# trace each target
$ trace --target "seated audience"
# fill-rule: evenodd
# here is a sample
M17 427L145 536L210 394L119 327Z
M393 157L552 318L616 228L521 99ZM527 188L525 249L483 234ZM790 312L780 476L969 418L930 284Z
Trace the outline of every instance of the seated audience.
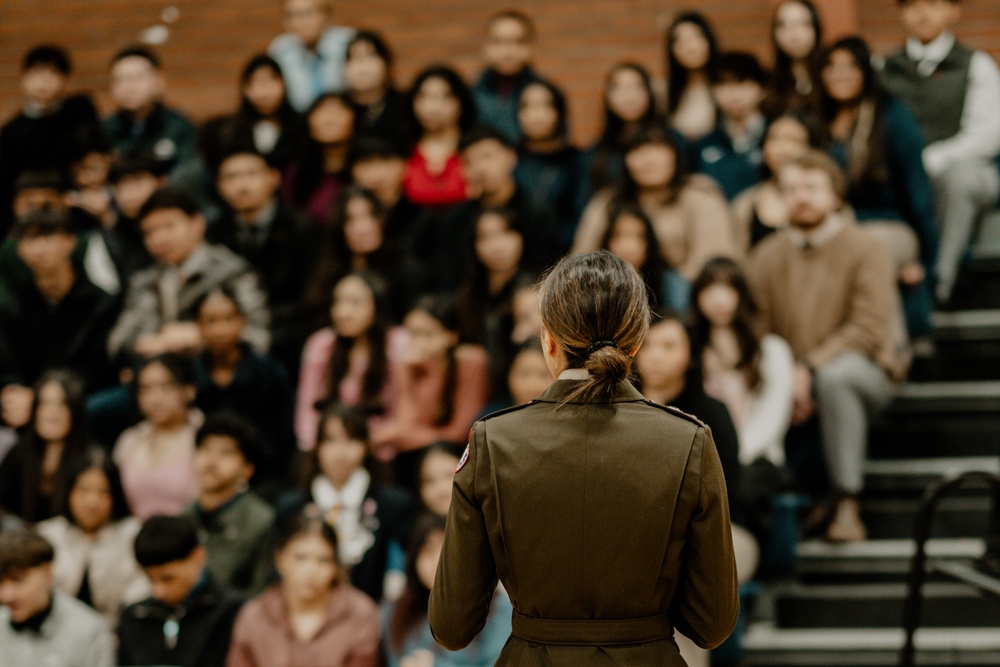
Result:
M301 473L300 490L279 502L279 514L284 515L307 504L315 505L323 519L336 531L338 546L338 562L348 571L351 584L377 601L398 596L401 565L393 556L407 543L411 526L413 501L407 493L395 487L377 484L372 477L373 459L370 453L369 434L364 412L356 408L334 404L325 410L319 422L316 447L306 455Z
M587 205L577 230L572 252L577 253L596 251L609 224L608 207L613 198L635 201L641 205L651 220L661 254L670 267L670 287L666 305L678 310L686 309L690 283L707 260L715 256L729 256L735 252L725 199L714 185L702 177L687 177L676 141L669 132L658 126L649 126L639 130L630 138L625 151L625 177L618 193L607 190L597 193Z
M467 439L468 429L481 413L490 393L489 358L482 346L460 343L459 323L455 303L451 298L429 296L421 299L405 318L404 323L408 336L405 363L398 386L396 410L389 420L372 428L372 439L383 457L392 458L392 452L412 452L439 440L461 443ZM413 455L406 456L396 465L402 479L412 479L414 464Z
M195 159L196 130L190 121L178 111L164 105L162 101L166 86L162 63L158 55L146 46L134 45L122 49L112 58L109 70L111 96L117 110L103 120L103 129L113 146L121 155L133 150L149 151L168 171L174 171Z
M482 45L482 54L487 66L479 76L472 90L476 105L478 122L498 130L510 144L516 144L522 135L518 120L518 103L523 90L539 78L532 68L533 47L536 37L536 29L530 17L522 12L508 9L493 15L487 23L485 39Z
M72 258L77 241L70 217L65 211L39 209L20 217L13 231L17 255L29 271L26 279L12 278L0 292L0 398L6 407L8 401L20 401L23 410L30 398L30 388L47 368L64 367L79 373L90 393L112 383L105 342L116 317L117 305L113 298L92 283ZM8 421L12 427L22 425Z
M738 457L739 444L736 430L725 406L720 402L707 396L702 388L702 377L698 361L692 354L691 340L685 325L676 315L665 313L654 321L636 358L643 393L649 400L674 407L700 419L710 428L721 460L727 488L733 490L728 496L731 518L731 526L737 573L740 583L752 580L759 561L759 546L754 536L745 526L746 520L735 490L739 488L741 473ZM678 633L677 642L686 664L693 665L709 664L704 650L699 648L688 638Z
M765 103L765 113L772 118L788 113L809 113L818 114L820 110L819 95L820 79L819 62L823 49L823 34L819 13L812 0L783 0L775 6L771 26L771 39L774 52L774 63L768 97Z
M539 310L539 295L537 285L523 285L516 290L512 298L512 313L513 329L511 335L511 339L514 344L520 346L532 339L540 336L542 328L541 318Z
M511 633L512 605L505 592L499 591L494 595L485 624L471 644L457 652L448 651L437 643L431 633L427 613L430 591L433 586L444 540L445 516L425 515L417 525L407 556L407 582L405 591L386 617L385 642L386 661L389 667L406 667L410 665L433 665L437 667L473 667L495 663Z
M293 517L281 531L274 562L281 578L280 583L246 604L236 621L226 667L375 667L379 664L379 612L373 601L350 584L342 560L342 543L330 526L318 516L309 514Z
M742 271L731 259L719 258L708 261L692 285L693 339L694 354L703 371L705 392L725 405L739 435L739 459L745 467L761 458L780 468L785 463L784 442L792 414L794 359L788 343L774 334L758 335L757 309Z
M179 667L224 667L230 644L233 625L244 600L237 594L216 583L206 567L207 557L204 547L199 544L197 525L191 517L154 516L146 520L136 538L134 547L136 560L150 580L152 591L151 597L125 608L117 628L119 665L144 666L175 665Z
M356 185L375 194L386 212L384 233L386 241L404 255L411 253L415 237L422 231L422 224L427 213L425 209L415 203L406 195L403 183L406 167L406 151L397 149L388 141L375 137L361 137L355 146L351 159L353 180Z
M277 62L267 54L257 54L247 62L240 75L240 105L234 114L211 119L202 126L199 136L199 150L209 173L216 173L221 162L232 146L251 147L266 158L269 164L280 170L287 166L299 141L301 118L289 102L283 73Z
M305 212L317 226L328 227L331 207L338 194L350 182L350 166L348 161L355 132L356 115L355 108L346 93L325 93L316 99L305 113L306 132L285 173L281 185L281 198L284 203Z
M717 41L710 23L704 15L695 11L686 11L679 14L673 21L666 34L667 96L667 113L670 124L685 139L692 142L697 141L715 129L717 118L717 111L710 87L710 78L718 59Z
M788 214L784 198L778 186L777 175L783 164L804 154L810 149L825 149L825 132L820 120L814 116L789 113L782 115L770 122L765 133L762 148L761 182L738 195L732 203L734 238L739 255L743 257L762 240L777 230L788 226Z
M410 127L414 134L412 151L407 161L402 183L405 195L413 202L421 206L444 208L464 201L468 195L468 187L458 152L460 137L473 126L476 116L475 104L470 90L456 71L444 65L433 65L418 73L407 95L407 110Z
M582 156L587 173L588 185L583 191L584 198L603 189L617 185L624 173L624 152L627 139L640 127L664 122L657 110L650 74L643 66L633 63L621 63L612 68L605 80L603 90L603 127L598 139Z
M926 144L922 153L923 164L933 186L940 240L934 272L936 277L935 297L944 305L950 301L960 268L982 213L995 205L1000 194L1000 174L997 161L1000 151L1000 73L995 60L986 52L971 49L957 40L953 31L961 15L959 0L941 0L933 3L922 0L899 0L898 7L907 37L905 47L885 60L882 81L887 90L911 109L921 127Z
M608 205L608 225L601 243L601 248L606 250L630 263L643 277L648 290L650 306L654 308L669 303L671 283L671 278L664 260L660 253L657 239L650 218L638 203L625 200L615 200Z
M205 241L205 221L195 200L180 190L166 186L153 194L143 205L138 216L145 244L156 264L135 274L129 286L122 312L108 339L108 349L113 357L127 359L131 357L146 358L166 352L194 352L201 346L200 334L196 324L194 306L201 296L219 286L228 286L237 297L247 321L244 337L256 350L265 351L270 343L269 318L266 297L257 278L246 261L223 246L210 244Z
M133 513L142 520L156 514L180 514L196 496L197 484L193 467L196 432L203 422L203 413L192 407L195 396L195 381L192 366L188 359L170 353L166 353L141 361L136 372L135 393L143 421L123 432L114 447L113 456L120 470L123 487Z
M520 230L523 242L524 268L532 272L540 272L558 258L558 233L557 222L549 206L537 207L517 184L514 176L517 160L516 150L498 131L485 127L478 127L463 135L459 148L466 176L471 189L477 193L473 199L455 206L436 231L419 240L415 251L422 257L432 256L433 260L428 267L432 284L437 291L451 291L467 279L468 249L473 242L477 222L487 209L509 209Z
M921 158L924 143L918 123L906 105L883 92L871 63L871 53L862 39L849 37L839 40L827 49L821 63L821 101L832 142L828 151L845 173L848 183L846 200L868 232L878 237L885 245L896 266L910 334L915 337L927 337L931 331L932 298L927 277L932 275L937 254L938 232L934 217L932 188Z
M327 92L339 92L345 90L344 65L347 45L354 33L352 28L331 25L332 0L284 0L284 26L287 32L274 38L267 51L279 65L285 77L289 99L294 108L301 112L307 110L317 97Z
M133 542L142 524L130 513L117 468L104 449L92 448L76 460L62 481L57 506L59 514L38 524L37 529L52 545L55 551L53 566L54 584L56 589L89 605L99 612L111 628L116 626L121 610L126 606L149 596L149 582L134 559Z
M795 358L792 423L796 426L818 416L822 447L832 483L828 540L857 542L867 537L856 498L862 487L868 427L873 416L886 406L896 391L896 382L905 376L907 363L899 349L906 339L900 322L894 322L894 308L898 308L892 262L886 250L853 221L843 206L844 178L836 164L824 154L814 151L785 164L779 173L779 184L786 198L791 226L785 232L771 236L757 247L748 262L747 275L759 311L762 331L783 337L790 344Z
M25 100L18 114L0 126L0 154L4 155L0 167L0 240L4 237L13 221L11 209L14 183L21 174L27 171L57 170L68 176L73 159L79 154L81 140L86 136L100 130L97 113L91 99L85 95L67 95L67 85L72 70L69 55L61 46L39 44L25 54L21 64L21 89Z
M515 177L518 187L536 208L551 208L556 218L557 237L555 246L559 252L564 252L570 247L579 216L585 203L587 176L580 150L571 143L569 138L567 101L563 92L551 82L540 80L528 84L521 92L518 104L517 117L521 133Z
M255 479L258 484L283 480L289 471L296 448L292 425L294 401L293 387L283 366L269 356L258 354L241 339L246 321L232 292L224 288L216 288L204 296L196 308L198 325L205 350L194 361L197 391L195 405L205 414L226 411L235 413L255 426L263 438L261 458L258 462Z
M120 293L126 293L133 275L154 263L143 241L138 216L142 206L165 182L161 166L150 153L130 152L115 158L111 165L108 177L112 198L112 213L114 220L101 225L100 234L114 267Z
M220 412L209 416L198 431L195 442L194 467L199 497L187 511L197 522L206 554L206 567L217 584L245 594L254 594L263 590L271 578L271 533L275 516L270 506L249 490L250 481L258 465L264 462L259 435L248 422L233 413Z
M393 80L393 55L387 43L379 33L371 31L358 31L348 43L344 68L344 73L350 98L357 107L356 132L359 137L375 137L389 142L396 150L405 151L408 146L410 131L407 125L406 96L395 88Z
M233 147L222 157L216 176L217 188L225 204L225 210L220 220L209 227L207 234L209 242L223 245L246 260L257 274L266 293L270 312L271 354L283 362L293 376L297 370L299 354L309 330L301 303L301 296L309 286L318 252L319 233L310 220L278 201L277 194L281 178L280 173L256 149Z
M25 528L0 532L0 648L0 659L6 665L27 665L56 664L67 667L111 667L115 665L114 640L111 632L98 613L54 587L53 563L54 555L52 546L36 532Z
M719 185L728 200L732 200L741 192L755 185L761 180L762 146L766 128L766 119L759 109L765 95L766 74L753 54L742 52L728 52L720 55L717 63L710 76L712 95L718 108L720 117L717 127L697 143L695 148L698 171L712 177Z
M329 321L329 301L334 285L351 272L366 271L379 275L387 284L392 322L400 322L419 296L424 293L426 278L423 264L405 248L408 242L399 234L394 239L391 235L389 213L376 193L363 187L353 185L347 187L336 200L333 212L333 224L323 243L317 268L303 299L313 331Z
M523 221L510 209L484 209L473 224L468 276L458 291L456 302L459 318L461 341L483 346L490 359L492 386L498 388L503 385L515 349L511 337L513 330L512 302L514 293L519 286L534 283L534 274L529 269L528 251Z
M450 505L455 471L459 464L462 451L461 446L444 441L431 444L425 449L417 470L417 486L423 510L443 518L447 516Z
M295 408L295 429L300 449L307 451L314 447L319 415L325 405L336 403L359 407L369 416L383 420L395 414L398 398L398 374L405 355L406 335L401 328L390 326L387 284L375 274L365 271L349 273L335 285L329 313L331 325L314 333L305 344Z
M17 443L0 462L0 506L30 524L52 517L57 513L56 498L60 485L83 454L88 444L84 412L84 386L79 377L66 370L50 370L41 374L33 388L28 390L27 415Z

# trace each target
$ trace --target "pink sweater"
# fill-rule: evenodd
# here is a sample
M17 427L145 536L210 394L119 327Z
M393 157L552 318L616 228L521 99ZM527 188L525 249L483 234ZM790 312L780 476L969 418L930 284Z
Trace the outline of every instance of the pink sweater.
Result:
M302 641L294 635L289 620L287 607L280 586L273 587L245 605L238 616L234 625L227 667L375 667L379 662L379 613L375 604L365 595L343 582L334 589L326 619L315 637L308 641Z
M456 376L453 397L444 397L446 375L441 366L407 365L403 374L395 416L386 423L373 431L373 439L377 445L388 445L401 452L426 446L438 440L466 443L470 428L485 406L489 393L489 361L486 351L479 345L461 345L456 352ZM450 420L444 424L436 424L443 400L453 400Z
M295 430L300 450L309 451L315 446L320 414L315 407L316 403L327 397L330 365L336 335L332 328L325 328L311 335L304 346L295 408ZM394 378L401 374L407 342L406 329L394 326L387 334L386 349L388 376L382 389L382 399L386 409L385 417L373 421L372 425L391 416L395 410L398 383ZM368 366L367 360L360 363L351 363L339 387L338 401L346 405L357 405L361 400L364 376Z

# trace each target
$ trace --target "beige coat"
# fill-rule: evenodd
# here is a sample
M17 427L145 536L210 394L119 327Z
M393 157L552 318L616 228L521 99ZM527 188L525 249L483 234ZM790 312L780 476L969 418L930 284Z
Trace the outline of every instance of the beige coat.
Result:
M690 178L673 202L666 204L644 203L643 208L650 218L662 255L668 264L688 280L693 280L707 260L717 256L733 257L736 252L729 209L717 187L707 179L696 176ZM574 255L599 250L608 228L608 207L613 197L612 191L604 190L595 194L585 208L578 226L571 251Z
M80 590L85 570L89 572L88 579L94 608L114 627L117 623L120 611L126 606L146 598L150 593L149 581L134 559L134 539L141 525L138 519L129 517L110 523L102 528L93 539L63 517L58 516L38 524L38 531L54 546L55 556L53 567L56 588L74 598Z

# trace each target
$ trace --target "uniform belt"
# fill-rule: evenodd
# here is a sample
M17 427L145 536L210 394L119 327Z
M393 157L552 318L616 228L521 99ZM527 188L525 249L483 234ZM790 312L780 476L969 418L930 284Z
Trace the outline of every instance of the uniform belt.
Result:
M673 629L666 612L653 616L629 619L599 620L560 620L529 617L514 611L512 619L512 635L523 640L541 644L560 645L606 646L617 645L638 644L667 639L673 636Z

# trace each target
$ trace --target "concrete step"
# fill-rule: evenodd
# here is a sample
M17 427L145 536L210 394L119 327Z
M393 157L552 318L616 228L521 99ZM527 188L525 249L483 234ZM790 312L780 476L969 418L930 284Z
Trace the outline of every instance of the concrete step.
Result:
M890 413L899 414L937 412L962 413L1000 413L1000 380L994 381L959 382L908 382L901 387L890 409Z
M946 312L935 312L932 316L935 340L939 342L946 341L1000 341L1000 309L986 309Z
M909 538L890 539L874 539L852 544L834 544L821 539L811 539L800 542L796 549L797 563L796 572L800 580L807 583L851 583L904 582L910 570L910 563L915 551L915 543ZM926 551L932 560L971 565L985 553L985 541L980 537L936 537L928 541ZM934 580L943 579L935 575Z
M775 592L776 623L780 628L893 628L901 626L907 590L905 583L849 584L795 584ZM1000 628L1000 600L964 583L932 582L923 587L924 604L920 627L985 627Z
M933 522L931 534L943 538L957 538L983 536L987 534L992 508L991 498L984 497L951 497L943 499L938 505ZM871 539L904 539L913 537L916 518L922 502L919 498L887 498L883 499L863 499L861 503L861 514Z
M865 491L880 494L901 494L908 497L915 493L921 494L931 485L945 478L954 477L967 472L979 471L1000 474L1000 457L950 457L882 459L865 461Z
M743 665L747 667L879 667L898 664L898 655L904 641L903 630L895 628L785 629L779 628L770 622L751 623L741 638L744 655ZM915 638L918 665L935 667L949 665L1000 665L1000 633L994 628L939 627L918 629Z

